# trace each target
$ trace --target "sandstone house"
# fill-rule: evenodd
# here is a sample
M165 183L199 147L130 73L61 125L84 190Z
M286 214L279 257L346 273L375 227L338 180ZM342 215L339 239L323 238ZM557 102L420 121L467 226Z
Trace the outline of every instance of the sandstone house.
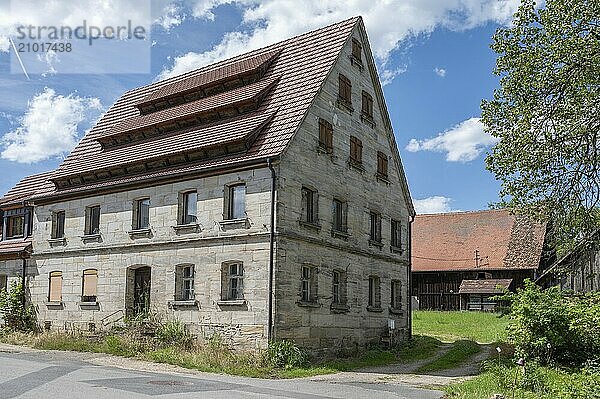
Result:
M40 325L48 329L103 329L124 318L152 310L180 320L201 339L218 333L229 343L243 347L264 346L268 338L291 339L305 347L323 348L401 338L409 329L410 223L415 214L362 19L354 18L170 79L125 92L55 171L25 179L0 200L4 225L0 251L0 282L25 276L31 300L37 308Z

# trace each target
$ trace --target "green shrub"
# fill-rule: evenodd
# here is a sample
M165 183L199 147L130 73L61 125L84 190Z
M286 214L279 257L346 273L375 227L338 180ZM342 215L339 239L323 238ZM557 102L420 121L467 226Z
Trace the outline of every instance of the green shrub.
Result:
M275 367L283 368L287 369L295 367L300 367L306 364L308 360L308 353L294 344L293 342L285 340L278 341L274 341L269 343L267 354L268 361Z
M161 324L156 328L155 337L161 345L173 345L188 348L193 344L193 339L181 321L176 320L172 320L162 324Z
M21 331L36 331L37 329L35 308L30 304L23 307L23 299L24 293L22 285L20 282L14 281L9 290L5 291L0 290L0 312L7 328L12 330Z
M527 279L524 287L516 293L508 294L502 297L510 302L510 323L508 327L508 341L514 345L516 356L546 364L556 363L572 365L580 365L588 361L600 358L600 293L593 293L577 296L569 295L561 291L557 286L544 290Z

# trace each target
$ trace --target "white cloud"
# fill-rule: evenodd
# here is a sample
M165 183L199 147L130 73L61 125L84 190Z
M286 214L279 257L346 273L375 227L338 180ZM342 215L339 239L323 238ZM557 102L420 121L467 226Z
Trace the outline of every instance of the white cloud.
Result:
M19 127L5 134L0 141L3 147L0 157L12 161L23 163L32 163L60 156L72 150L79 139L78 126L83 122L90 119L92 114L97 114L103 109L99 99L95 98L83 98L72 94L67 96L59 95L52 89L46 87L43 92L38 94L29 102L27 111L19 121Z
M450 204L452 201L452 199L447 197L441 196L432 196L426 198L413 200L413 204L415 208L417 214L445 213L450 212L454 212L458 210L452 210Z
M172 27L180 25L184 21L186 16L184 11L179 5L172 3L165 5L162 11L162 14L155 19L155 23L161 26L165 31L169 31Z
M382 74L389 82L398 72L398 66L390 65L390 54L406 44L410 39L422 34L428 34L440 26L455 30L469 29L491 21L504 24L509 22L520 1L516 0L447 0L443 1L405 0L318 0L303 1L300 5L297 0L197 0L194 7L194 16L211 20L215 18L213 10L223 4L235 4L243 10L243 24L240 30L226 33L222 40L211 49L202 53L189 53L176 58L172 67L167 67L160 73L160 79L169 77L248 51L274 43L310 30L314 29L358 15L363 16L374 52Z
M444 77L446 76L446 69L442 68L440 68L436 67L435 69L434 67L434 72L439 76L443 78Z
M446 152L446 160L452 162L468 162L475 159L488 147L499 141L484 131L483 125L479 118L471 118L462 122L433 138L423 140L411 139L406 147L409 152L425 151Z

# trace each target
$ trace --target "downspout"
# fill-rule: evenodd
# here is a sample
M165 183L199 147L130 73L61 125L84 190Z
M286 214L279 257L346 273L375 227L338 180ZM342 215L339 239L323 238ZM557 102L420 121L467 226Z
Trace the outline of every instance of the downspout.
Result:
M270 220L270 245L269 249L268 292L268 321L267 338L268 342L271 342L273 338L273 284L274 274L274 256L275 234L275 205L276 183L276 173L273 167L271 158L268 158L267 163L268 167L271 172L271 197Z
M25 251L23 251L22 255L22 270L21 281L22 289L21 302L23 310L25 310L26 304L26 283L27 261ZM24 217L24 240L32 233L28 230L31 223L32 225L32 220L31 220L33 216L30 212L27 201L23 201Z
M408 226L408 262L408 289L409 293L408 298L408 338L412 340L412 224L414 221L414 216L411 216Z
M22 289L21 302L23 310L25 310L26 304L26 278L27 260L24 253L23 253L22 258L22 274L21 279Z

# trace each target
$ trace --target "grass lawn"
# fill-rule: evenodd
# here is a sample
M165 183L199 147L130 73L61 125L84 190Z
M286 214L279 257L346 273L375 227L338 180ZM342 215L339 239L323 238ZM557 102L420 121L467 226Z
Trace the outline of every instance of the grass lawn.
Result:
M438 339L445 342L453 342L459 340L470 340L479 343L491 343L505 340L505 329L508 324L508 319L505 317L499 317L497 314L484 312L463 312L455 311L451 312L435 311L413 311L413 333L419 335L424 335Z

